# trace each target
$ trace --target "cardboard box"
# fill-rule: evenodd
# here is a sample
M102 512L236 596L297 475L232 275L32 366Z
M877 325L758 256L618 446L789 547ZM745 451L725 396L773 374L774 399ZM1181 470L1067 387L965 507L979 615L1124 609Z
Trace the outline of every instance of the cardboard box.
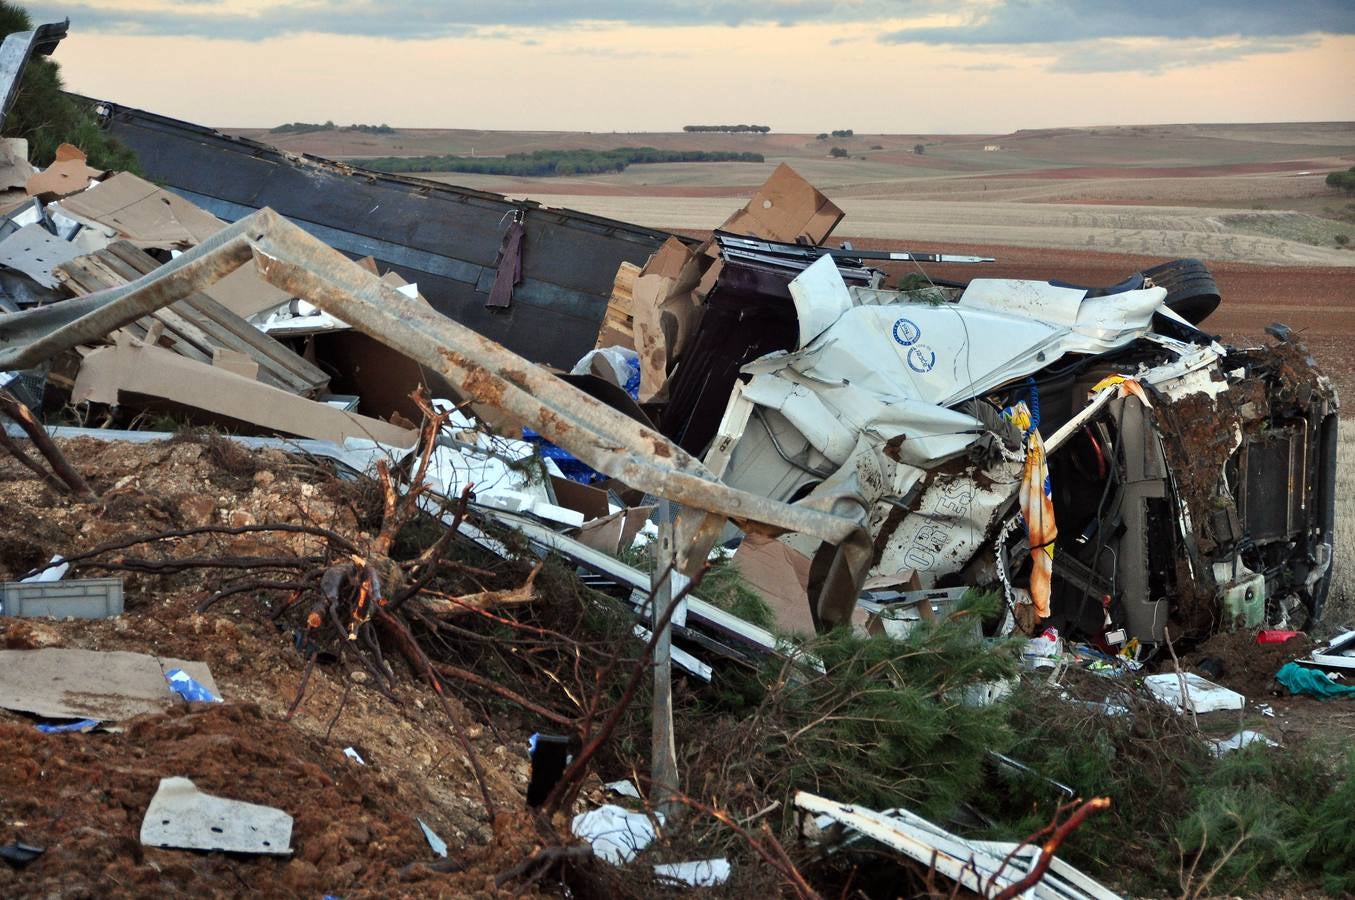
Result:
M733 214L719 230L779 241L793 243L803 236L814 244L822 244L845 215L840 209L786 164L782 162L742 211Z
M641 375L639 398L640 403L659 402L665 399L668 374L672 362L682 350L699 323L703 308L692 292L700 281L701 271L699 258L682 241L670 237L651 257L636 280L632 292L635 347L640 359Z

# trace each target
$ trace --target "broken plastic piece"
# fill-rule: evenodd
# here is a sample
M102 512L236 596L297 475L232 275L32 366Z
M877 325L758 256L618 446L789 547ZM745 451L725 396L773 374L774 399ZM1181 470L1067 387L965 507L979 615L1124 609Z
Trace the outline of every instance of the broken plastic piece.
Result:
M73 732L86 733L92 730L100 724L98 719L85 719L62 724L40 723L35 726L38 731L48 734L67 733Z
M343 751L344 755L358 763L360 765L366 766L365 761L355 748L351 747L346 747Z
M140 831L140 839L143 845L171 848L289 856L293 817L276 808L218 797L201 792L189 778L167 777L162 779L146 811Z
M0 859L4 859L8 863L17 868L25 866L40 856L45 852L45 848L35 846L16 841L0 846Z
M543 804L580 748L580 740L577 735L558 736L535 733L529 738L529 756L531 763L531 774L527 792L527 804L533 808Z
M642 799L642 795L632 781L628 780L620 780L603 785L605 789L611 792L619 795L636 799Z
M189 702L224 702L221 697L217 696L212 690L195 680L182 669L174 669L164 673L171 689Z
M655 839L657 833L654 824L647 815L631 812L613 804L607 804L576 816L571 823L571 830L574 835L588 842L597 856L607 862L618 866L629 862ZM660 813L655 813L655 817L661 826L663 818Z
M441 858L446 858L448 849L446 843L420 818L415 819L422 830L427 841L434 854Z

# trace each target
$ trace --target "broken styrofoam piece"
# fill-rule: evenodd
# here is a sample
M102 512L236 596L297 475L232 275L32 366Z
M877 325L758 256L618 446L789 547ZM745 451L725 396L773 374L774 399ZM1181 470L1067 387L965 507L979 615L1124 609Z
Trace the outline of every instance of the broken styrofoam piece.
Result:
M618 866L630 862L638 852L646 848L655 838L657 834L654 822L645 814L631 812L613 804L606 804L598 808L581 814L572 819L571 831L577 837L588 842L593 848L595 855L607 862ZM656 812L653 817L662 825L664 816Z
M1229 752L1244 748L1256 743L1262 743L1268 746L1279 746L1278 743L1261 733L1253 730L1245 729L1226 739L1215 739L1207 741L1212 755L1219 757Z
M1179 674L1168 672L1149 676L1144 679L1144 684L1148 691L1160 701L1184 711L1191 710L1197 713L1205 713L1223 710L1237 710L1245 708L1246 699L1243 695L1214 683L1194 673ZM1182 678L1184 678L1187 696L1182 696Z
M140 843L149 846L182 849L290 856L293 817L273 807L219 797L201 792L189 778L167 777L162 779L145 813L140 832Z
M52 557L48 565L31 576L20 579L20 583L39 583L60 581L69 570L70 564L64 561L64 557L59 554Z
M692 887L712 887L725 883L731 875L731 866L728 860L723 858L654 865L655 875L661 880L680 883Z
M169 688L189 702L213 702L218 703L225 702L214 691L195 680L181 668L176 668L165 673L165 677L169 684Z
M430 847L435 855L441 858L446 858L448 849L447 844L420 818L415 818L420 827Z

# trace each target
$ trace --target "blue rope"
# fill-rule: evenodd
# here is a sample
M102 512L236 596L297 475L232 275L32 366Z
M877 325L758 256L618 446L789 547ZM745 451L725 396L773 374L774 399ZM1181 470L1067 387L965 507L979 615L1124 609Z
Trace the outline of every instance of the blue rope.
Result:
M1029 401L1028 406L1031 418L1031 423L1029 431L1033 431L1039 428L1040 422L1040 407L1038 390L1036 381L1033 376L1028 376L1027 383L1029 390Z

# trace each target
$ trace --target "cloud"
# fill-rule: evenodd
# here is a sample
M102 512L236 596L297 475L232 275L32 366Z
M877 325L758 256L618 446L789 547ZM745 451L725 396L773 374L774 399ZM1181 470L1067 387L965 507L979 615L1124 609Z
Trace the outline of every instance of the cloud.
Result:
M1169 70L1202 66L1232 61L1251 56L1292 52L1311 48L1321 43L1314 35L1276 39L1248 39L1220 41L1198 40L1156 41L1151 44L1106 40L1089 42L1085 45L1061 45L1054 49L1058 54L1054 62L1048 67L1050 71L1082 74L1133 71L1148 74L1160 74Z
M1235 37L1252 38L1291 37L1315 33L1355 34L1355 4L1348 0L1219 0L1063 0L1007 0L995 6L972 8L962 14L963 23L944 26L900 28L880 36L880 40L889 43L984 45L1043 44L1103 39L1146 38L1182 39Z
M539 0L465 0L443 3L430 0L290 0L260 8L223 0L194 0L188 4L154 5L133 2L129 4L40 2L28 6L35 21L50 21L69 17L75 30L144 35L167 35L250 40L300 33L315 33L421 39L472 34L483 28L577 26L600 22L645 26L678 26L768 24L793 25L807 22L897 19L940 8L943 0Z

